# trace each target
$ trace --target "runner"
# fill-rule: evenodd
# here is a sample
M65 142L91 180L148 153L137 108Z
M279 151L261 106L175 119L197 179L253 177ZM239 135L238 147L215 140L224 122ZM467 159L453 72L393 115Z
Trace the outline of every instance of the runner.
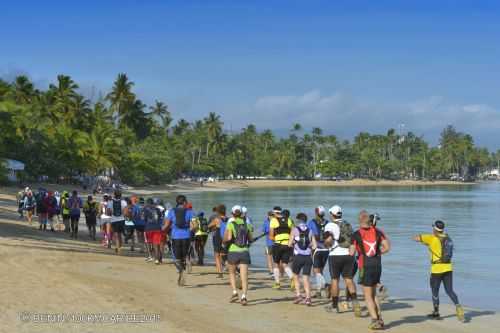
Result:
M138 244L141 243L145 245L144 230L145 232L145 223L143 213L143 208L145 203L142 197L138 199L135 195L132 199L133 204L132 211L132 218L134 225L135 232L134 233L134 243ZM145 252L144 246L140 251Z
M204 266L205 247L208 236L208 232L209 230L208 226L209 224L207 220L204 215L204 212L199 212L196 221L196 225L194 237L195 241L195 248L198 259L198 266Z
M192 222L194 217L192 210L185 207L187 204L187 199L183 194L176 197L176 207L170 210L165 220L164 231L168 228L172 228L172 241L174 256L176 260L176 265L178 272L178 286L185 286L185 276L184 272L186 269L186 258L187 258L190 245L191 230L195 228Z
M103 199L100 205L100 229L103 234L103 246L108 247L106 248L111 248L112 235L111 222L111 214L108 215L108 207L110 200L109 194L104 194ZM64 219L64 214L63 217Z
M331 279L331 296L332 304L326 308L327 311L340 313L339 302L339 280L341 276L344 280L350 299L352 299L355 317L361 317L361 311L360 305L357 299L356 290L352 275L355 260L352 245L352 237L353 231L351 225L342 219L342 210L340 206L334 205L329 211L332 221L327 224L325 228L325 246L330 249L329 258L329 268Z
M163 221L160 210L155 204L153 199L148 198L142 212L143 217L144 221L144 229L149 246L150 251L148 251L150 255L145 261L154 261L155 265L160 265L161 253L161 242Z
M329 254L329 250L324 246L325 227L328 222L325 218L326 209L322 206L315 207L315 217L307 223L308 228L312 231L316 239L317 247L313 254L313 266L314 274L316 281L317 288L316 297L321 298L322 294L322 290L324 289L326 284L325 279L323 275L324 268L328 260ZM327 290L327 298L331 297L329 296L329 287Z
M431 260L431 268L430 285L432 293L432 297L434 310L428 317L435 319L440 319L439 308L439 290L442 282L444 285L445 291L456 307L456 315L459 321L464 322L465 318L463 307L460 304L458 298L453 289L453 269L452 265L453 243L450 237L445 231L445 222L437 220L433 225L433 234L423 234L415 236L414 240L422 243L428 247L429 253Z
M266 218L263 223L262 231L266 236L266 243L265 250L267 265L269 271L269 275L272 277L274 276L273 267L273 261L272 250L274 242L269 236L270 232L270 220L273 216L273 212L269 211Z
M363 209L359 215L359 222L360 228L352 236L354 248L351 249L353 255L355 249L359 255L358 265L359 267L359 282L362 286L367 307L371 318L370 329L383 329L384 325L381 313L381 307L378 299L376 296L377 286L380 282L382 267L381 256L390 250L390 245L385 235L378 229L371 224L369 214Z
M293 248L295 256L292 265L293 276L296 292L296 296L294 304L304 304L308 306L312 306L310 283L309 279L313 262L311 257L312 249L316 249L316 239L311 229L307 225L307 216L303 213L299 213L296 217L298 225L292 229L289 241L289 246ZM302 271L303 285L305 292L305 298L302 298L299 277L299 276Z
M124 225L124 233L123 231L124 239L124 243L127 245L129 240L131 240L131 245L130 250L131 252L135 251L135 236L134 238L135 230L135 226L133 220L133 197L128 198L128 197L124 199L126 201L127 205L124 210L124 216L125 220Z
M272 251L273 255L273 259L275 266L273 269L275 282L272 289L281 289L280 278L280 268L282 268L290 280L290 288L294 290L293 273L288 265L291 254L291 250L288 245L289 244L290 232L293 227L293 223L289 216L289 210L281 210L281 207L277 206L273 208L273 216L270 221L270 237L274 242Z
M24 217L23 213L24 211L24 205L25 199L27 196L28 191L29 193L29 187L27 187L23 190L20 190L16 195L17 202L18 206L19 219L23 219Z
M47 194L45 190L41 189L39 189L39 191L36 196L36 208L38 216L39 224L39 230L46 230L47 218L48 218L47 211L47 207L46 203L45 198Z
M50 228L51 232L54 232L54 216L56 216L57 212L57 201L55 197L54 196L53 192L48 192L47 195L44 200L45 200L45 205L47 209L47 220L50 225Z
M32 220L36 204L35 198L34 197L32 191L28 191L27 196L25 197L23 205L23 209L26 211L26 215L29 225L32 225Z
M247 305L248 279L248 267L251 263L251 260L249 252L249 245L252 240L252 235L253 227L244 220L241 207L237 205L232 208L233 217L228 223L225 231L223 240L228 246L228 253L227 257L230 280L230 284L232 289L232 294L230 302L234 302L238 300L239 296L237 291L236 274L236 270L239 269L239 274L241 281L242 294L240 300L240 304L244 306Z
M90 239L94 240L95 242L96 238L96 226L98 210L98 206L96 201L95 201L91 195L89 195L86 202L84 203L83 208L83 212L85 216L87 226Z
M61 204L60 206L61 200L61 196L59 192L55 190L54 195L57 204L56 208L56 212L57 222L60 223L61 221L60 217L61 213Z
M70 231L70 208L68 204L69 197L69 193L67 191L63 191L60 203L60 209L62 212L63 223L65 228L64 227L65 232L69 233Z
M226 219L226 209L225 205L221 204L214 208L216 214L214 214L212 220L209 224L209 229L213 231L213 246L214 254L217 276L219 278L223 278L223 265L225 253L224 248L222 242L222 234L221 230L225 229Z
M70 237L76 239L77 239L78 235L78 227L80 216L81 211L80 211L83 205L81 198L78 195L78 193L75 189L72 193L72 195L68 200L68 205L70 209L70 222L71 233Z
M107 211L107 215L111 216L111 229L113 234L112 237L115 242L115 253L120 255L122 244L122 236L124 229L125 218L123 214L124 214L124 210L127 206L126 201L122 199L122 193L118 190L114 190L114 198L108 202Z

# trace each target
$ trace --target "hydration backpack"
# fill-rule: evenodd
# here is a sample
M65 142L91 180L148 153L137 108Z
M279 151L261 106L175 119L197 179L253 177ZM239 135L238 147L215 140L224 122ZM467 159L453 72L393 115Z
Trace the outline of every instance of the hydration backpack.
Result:
M288 219L284 217L281 217L279 220L279 225L277 229L276 227L275 233L276 235L283 234L289 234L291 230L291 229L289 226Z
M177 207L174 209L175 217L176 221L175 222L176 227L180 229L188 229L190 226L189 221L187 221L186 216L186 209L182 207Z
M123 200L119 199L113 199L113 206L112 204L113 209L112 210L113 216L118 217L122 216L122 212L121 201Z
M310 232L309 228L301 229L303 228L298 227L299 235L297 240L296 238L296 242L298 246L301 250L306 250L309 248L311 241L310 243L310 238L309 236Z
M344 248L349 248L352 243L352 238L353 232L352 227L349 223L345 221L339 222L333 221L339 226L340 232L340 234L338 242L338 246Z
M203 232L205 233L209 231L208 224L209 226L208 220L205 218L203 217L199 219L199 229Z
M453 255L453 251L454 245L452 239L448 236L444 236L446 237L440 237L441 247L441 258L440 256L438 260L432 262L432 264L447 264L451 263L451 260Z
M383 235L383 234L379 229L375 228L375 242L374 244L367 241L363 239L359 230L354 233L353 232L352 239L356 241L358 247L362 255L366 257L376 257L381 255L380 249L380 245L384 236ZM369 253L366 252L365 245L367 245L369 249L369 250L373 248L373 250Z
M236 221L232 222L235 228L234 243L236 246L241 247L247 247L249 243L249 231L246 222L240 219L243 223L236 223Z

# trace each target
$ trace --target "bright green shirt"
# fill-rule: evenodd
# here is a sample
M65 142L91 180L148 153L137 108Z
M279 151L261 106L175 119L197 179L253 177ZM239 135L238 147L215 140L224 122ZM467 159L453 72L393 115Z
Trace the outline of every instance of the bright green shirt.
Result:
M240 218L236 218L238 219L232 219L228 224L226 230L229 230L232 234L232 239L235 240L236 236L236 225L241 225L246 223ZM245 252L249 251L248 246L244 247L240 247L235 244L232 242L228 250L230 252ZM253 233L253 228L251 224L245 224L248 229L249 234Z

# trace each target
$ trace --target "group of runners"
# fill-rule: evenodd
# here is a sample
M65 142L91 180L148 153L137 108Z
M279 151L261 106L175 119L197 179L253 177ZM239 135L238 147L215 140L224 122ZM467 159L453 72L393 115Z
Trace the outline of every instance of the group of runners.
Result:
M289 210L276 206L268 212L262 227L262 231L258 236L245 206L235 205L228 212L225 205L221 204L214 207L208 219L203 212L195 213L192 203L183 195L176 196L174 208L158 199L133 196L124 198L119 190L112 195L105 194L99 203L90 194L85 201L79 197L77 191L58 193L39 189L35 195L28 187L18 195L20 215L25 214L30 225L36 210L40 230L63 230L69 233L71 238L78 238L78 222L83 211L91 240L96 240L96 224L100 225L104 247L110 248L114 245L115 252L120 255L124 243L130 245L130 250L144 252L146 261L159 265L163 263L165 256L171 256L177 269L179 286L186 285L186 274L190 273L193 264L205 265L205 248L209 234L212 234L215 268L218 278L223 278L225 272L229 272L229 283L232 292L229 301L243 305L248 304L248 268L251 263L250 246L261 237L267 239L265 248L269 274L274 280L272 289L283 289L286 284L295 294L294 303L311 306L314 298L328 298L332 303L325 308L327 312L338 313L352 310L356 317L361 317L361 308L354 279L357 274L371 321L369 327L375 330L385 328L380 303L386 295L386 287L381 283L382 265L382 256L390 251L391 247L388 237L377 225L380 220L379 216L363 210L359 212L357 226L353 226L343 218L342 208L336 204L327 210L322 206L317 206L311 219L302 211L293 216ZM439 319L439 289L442 282L448 295L456 306L456 315L460 321L464 321L464 311L453 289L452 280L452 266L453 242L445 230L445 222L435 221L431 234L416 235L413 239L428 246L431 259L431 276L430 281L434 309L429 318ZM331 281L326 281L324 272L327 265ZM340 278L344 280L345 290L341 297Z

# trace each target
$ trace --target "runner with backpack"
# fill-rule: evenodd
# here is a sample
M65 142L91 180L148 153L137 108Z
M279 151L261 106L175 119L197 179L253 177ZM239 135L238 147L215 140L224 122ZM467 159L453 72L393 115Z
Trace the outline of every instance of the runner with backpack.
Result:
M314 274L316 281L317 289L316 296L321 298L321 293L324 288L326 284L325 279L323 275L324 268L328 261L329 253L329 249L326 248L324 244L325 234L325 228L328 222L325 218L326 209L322 206L315 207L315 216L312 220L308 222L308 228L311 230L315 237L317 246L313 253L313 266Z
M80 216L80 211L83 205L81 198L78 195L78 191L74 190L71 197L69 198L68 203L68 204L70 208L70 225L71 233L70 237L76 239L77 239L78 231L78 227Z
M453 289L453 269L452 265L453 247L453 241L445 231L445 222L438 220L433 223L433 234L421 234L414 237L415 241L420 242L428 247L429 253L431 260L431 268L430 285L432 293L432 298L434 311L428 316L433 319L440 319L439 306L439 290L442 282L444 285L445 291L456 307L456 315L459 321L464 322L465 318L463 307L460 304L458 298Z
M96 228L98 209L98 205L91 195L89 195L86 202L84 203L83 208L83 212L85 216L87 226L90 239L94 240L95 242L96 238Z
M381 256L390 251L390 244L384 233L374 226L370 219L370 215L363 209L359 215L359 224L360 228L352 235L353 247L351 254L357 252L359 256L358 261L359 272L358 281L363 289L365 300L371 320L369 328L374 330L383 329L384 325L382 317L380 302L376 296L377 292L377 285L379 285L381 280L382 266Z
M293 248L294 254L294 259L292 265L293 278L295 286L296 296L293 304L304 304L308 306L312 306L311 297L311 291L309 278L311 273L311 269L313 265L313 261L311 257L312 252L317 246L313 231L307 226L307 216L303 213L299 213L296 218L298 225L292 229L289 241L289 247ZM301 294L299 276L302 272L303 287L305 292L305 299Z
M155 265L160 265L161 255L161 240L162 234L163 220L159 209L152 198L148 198L145 205L142 210L142 218L144 221L144 229L148 243L149 248L147 252L151 255L145 261L154 261Z
M134 224L134 243L139 245L141 241L144 245L145 243L144 233L145 229L145 223L144 219L143 210L145 203L144 198L138 198L134 195L131 199L133 204L132 209L132 220ZM146 249L142 248L141 252L145 252Z
M329 209L332 220L325 226L325 246L330 249L329 258L329 268L331 279L331 296L332 304L326 308L327 311L340 313L339 302L339 297L340 293L339 286L339 280L342 275L346 286L346 297L349 292L349 296L353 303L353 309L356 317L361 317L361 308L357 298L355 285L353 281L353 269L355 259L351 250L353 229L349 223L342 219L342 210L340 206L335 205Z
M26 212L26 215L29 225L32 225L32 220L34 212L36 205L36 201L31 190L30 190L24 199L23 208Z
M223 233L225 230L227 221L226 212L226 205L221 204L213 208L215 213L212 217L208 227L212 232L213 230L212 236L214 256L217 276L219 278L223 278L223 267L225 259L225 253L226 253L223 242Z
M173 253L175 258L175 262L178 272L178 286L184 286L186 281L185 280L186 261L189 251L191 239L191 230L195 228L193 223L194 215L192 210L186 207L188 203L186 198L183 194L176 197L176 207L170 210L169 211L164 224L163 230L170 228L172 229L171 238L172 236Z
M280 268L284 271L290 280L290 289L294 291L294 286L293 273L288 265L292 252L288 245L289 243L290 233L294 225L292 220L290 218L290 213L287 209L282 211L281 207L277 206L273 208L273 216L270 221L270 231L269 238L274 241L272 252L273 252L273 259L275 266L273 269L275 282L272 289L281 289L280 278Z
M127 202L122 199L122 193L118 190L114 190L114 198L108 201L107 211L107 215L111 217L111 229L113 233L112 237L115 242L115 253L120 255L122 244L122 235L124 231L125 219L124 214L124 210L127 206Z
M63 191L62 196L60 202L60 209L62 212L62 216L64 227L64 231L68 233L70 232L70 209L68 201L69 199L69 194L67 191Z
M208 220L204 217L204 212L199 212L196 221L196 225L194 237L195 245L195 249L198 259L198 266L204 266L205 246L207 241L209 229L208 227L209 225Z
M228 251L227 260L230 280L230 284L232 289L232 295L230 299L231 304L239 299L242 306L247 305L248 280L248 267L251 263L251 260L249 252L249 246L252 241L252 235L253 229L252 225L246 222L242 215L242 207L237 205L232 208L233 217L228 223L224 235L223 242L227 245ZM236 274L238 268L241 281L242 294L240 298L237 291Z

